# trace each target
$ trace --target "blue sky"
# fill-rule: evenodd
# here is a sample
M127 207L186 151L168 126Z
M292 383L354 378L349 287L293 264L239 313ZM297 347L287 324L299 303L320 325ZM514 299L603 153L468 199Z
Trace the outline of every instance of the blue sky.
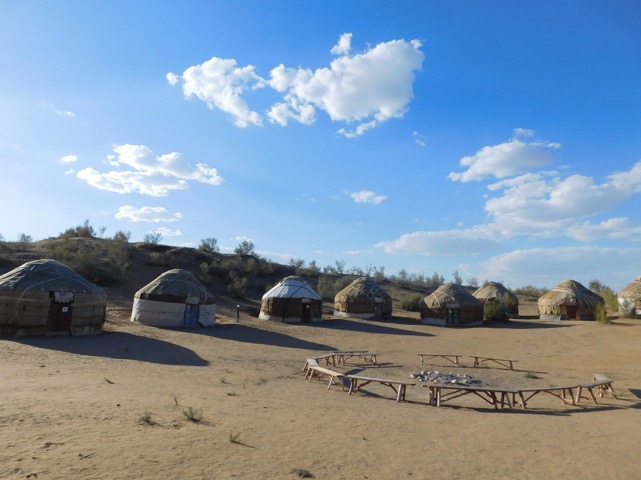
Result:
M440 274L450 281L455 270L465 279L501 281L513 288L529 284L549 288L568 277L586 284L595 278L617 290L641 274L641 28L641 3L634 1L343 1L55 1L22 0L0 2L0 192L0 233L8 241L25 232L36 240L54 236L86 220L109 236L120 230L131 232L131 241L141 241L148 232L159 232L165 244L197 246L203 238L216 237L223 252L231 252L243 239L253 241L257 253L284 264L294 257L323 266L344 260L348 267L384 266L386 273Z

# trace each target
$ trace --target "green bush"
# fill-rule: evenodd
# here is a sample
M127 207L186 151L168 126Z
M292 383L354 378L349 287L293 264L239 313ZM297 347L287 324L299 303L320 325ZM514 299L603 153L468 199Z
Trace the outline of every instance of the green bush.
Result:
M484 306L484 321L497 321L506 322L508 319L508 307L504 304L498 301L488 301Z
M423 295L419 293L411 293L404 296L399 300L398 304L398 308L402 310L411 311L420 311L420 303L423 299Z
M611 321L607 314L607 310L604 304L599 303L596 308L595 319L596 321L600 323L607 324L611 323Z

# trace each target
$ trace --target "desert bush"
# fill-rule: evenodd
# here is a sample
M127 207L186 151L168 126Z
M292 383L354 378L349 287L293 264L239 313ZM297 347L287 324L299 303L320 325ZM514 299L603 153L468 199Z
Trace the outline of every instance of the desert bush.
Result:
M420 303L423 299L423 295L419 293L411 293L403 296L398 302L398 308L402 310L411 311L420 311Z
M484 321L497 321L506 322L508 319L508 309L506 305L501 302L497 301L488 301L484 306Z
M156 266L169 267L172 263L172 259L171 255L166 252L149 252L145 259L145 264L151 266Z
M18 235L18 239L17 242L21 244L27 244L32 242L33 240L32 236L24 233L22 233Z
M589 283L589 289L601 296L604 299L607 310L614 312L618 310L619 308L617 296L616 294L611 288L604 285L599 281L595 279Z
M200 244L198 248L203 251L211 253L218 253L220 250L217 239L212 237L202 239Z
M162 236L159 232L150 232L145 235L143 239L143 242L149 244L159 244L163 237Z
M634 300L625 300L620 304L618 306L618 310L620 314L627 318L636 318L636 305Z
M611 323L611 321L607 314L607 310L605 305L600 303L598 303L596 309L595 316L595 320L600 323L607 324Z
M202 410L200 409L196 409L192 407L188 407L182 411L183 415L186 419L187 419L195 423L197 423L201 421L203 417Z
M351 283L350 278L341 275L337 278L333 278L329 276L321 276L318 280L316 287L316 290L322 298L329 301L333 301L337 293Z
M128 243L131 237L131 232L127 231L127 232L120 230L114 234L113 239L119 241L126 243Z
M120 282L123 278L128 266L127 260L128 256L128 246L119 241L108 239L95 239L90 241L69 237L63 237L49 250L49 256L54 259L63 262L89 280L99 285L109 285Z
M85 220L84 224L73 227L67 228L64 232L60 234L60 237L67 238L71 237L90 238L95 238L104 234L106 227L101 227L98 233L90 223L89 220Z
M238 276L234 272L230 272L229 280L227 285L230 291L235 297L239 297L241 298L245 296L246 292L247 282L248 282L247 278Z
M235 254L242 255L254 255L255 253L255 247L252 241L244 240L238 245L234 251Z

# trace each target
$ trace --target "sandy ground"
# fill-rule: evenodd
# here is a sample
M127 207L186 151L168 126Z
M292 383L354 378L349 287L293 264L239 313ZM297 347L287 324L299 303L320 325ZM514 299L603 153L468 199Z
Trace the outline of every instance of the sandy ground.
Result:
M385 322L333 319L314 325L284 325L242 316L240 324L222 314L219 324L210 329L164 330L129 323L127 310L110 310L105 334L92 337L0 338L1 373L0 378L0 479L295 479L306 472L320 479L539 479L543 478L626 479L641 478L641 321L621 319L610 324L524 320L472 329L441 328L422 325L407 315ZM595 371L612 377L619 399L602 398L599 405L566 406L553 397L537 396L530 402L531 410L495 410L481 400L469 395L440 408L426 405L426 389L416 385L408 390L406 403L395 403L391 389L373 384L365 393L349 396L337 388L327 389L325 383L304 381L301 371L306 357L334 350L364 349L380 353L380 367L349 364L340 371L404 379L423 369L472 373L491 385L529 386L588 381ZM421 367L416 354L424 352L474 354L518 359L516 372L493 368L456 368L436 359ZM203 418L193 423L183 413L190 408Z

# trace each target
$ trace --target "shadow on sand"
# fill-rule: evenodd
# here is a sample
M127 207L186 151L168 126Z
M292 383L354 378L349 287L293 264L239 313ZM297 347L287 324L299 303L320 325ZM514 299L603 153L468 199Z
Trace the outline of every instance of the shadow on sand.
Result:
M435 335L429 333L406 330L395 328L393 326L395 322L401 325L413 325L420 326L419 322L412 322L401 320L391 320L383 322L365 321L358 321L340 318L342 319L333 319L320 322L314 325L315 328L322 328L352 331L376 334L419 336L430 337Z
M50 337L10 338L15 342L34 347L88 356L140 361L159 364L193 366L208 366L209 362L200 357L190 349L161 340L124 332L104 332L99 335L76 337L72 336Z
M558 328L569 328L576 325L573 323L564 323L567 321L558 321L554 323L547 321L543 322L533 321L529 319L519 318L521 319L512 319L508 322L504 323L500 322L489 322L483 326L493 328L518 329L535 329Z
M245 324L237 323L235 324L218 324L213 328L193 328L181 330L186 332L214 337L220 339L248 343L309 350L328 351L337 350L332 346L303 340L290 335L258 328Z

